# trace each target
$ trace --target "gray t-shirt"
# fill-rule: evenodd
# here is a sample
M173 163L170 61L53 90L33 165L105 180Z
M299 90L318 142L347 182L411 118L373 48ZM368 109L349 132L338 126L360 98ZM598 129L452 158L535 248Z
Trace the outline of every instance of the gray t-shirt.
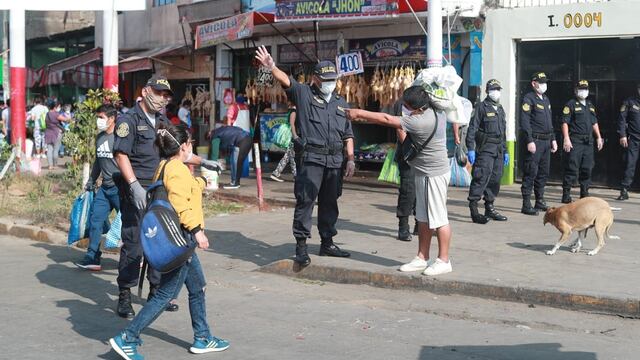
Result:
M96 142L96 161L102 174L103 182L102 182L104 186L109 187L115 186L113 179L114 174L119 173L120 171L116 163L113 155L114 139L114 133L109 134L104 131L98 134Z
M446 115L440 112L437 116L438 127L433 137L423 150L409 163L417 172L417 174L429 177L441 176L450 171L446 143ZM412 140L419 146L427 140L433 131L436 124L436 115L432 109L427 109L424 113L406 116L401 117L401 124L404 130L411 135Z

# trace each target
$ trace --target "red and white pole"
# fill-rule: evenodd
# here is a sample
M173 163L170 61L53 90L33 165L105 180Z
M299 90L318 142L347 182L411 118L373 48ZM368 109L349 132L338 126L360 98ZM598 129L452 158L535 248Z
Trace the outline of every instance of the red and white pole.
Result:
M262 177L260 153L259 144L254 142L254 157L256 172L256 177L257 191L259 206L259 211L263 211L266 210L264 202L264 195L263 190Z
M10 61L10 95L11 103L10 110L11 132L11 144L21 144L22 151L24 151L26 133L26 93L25 95L26 83L25 50L25 9L11 9L9 22L10 40Z
M427 27L428 31L427 46L427 67L442 67L442 39L443 35L442 26L442 0L428 0Z
M103 11L103 88L118 92L118 25L117 12L112 9Z

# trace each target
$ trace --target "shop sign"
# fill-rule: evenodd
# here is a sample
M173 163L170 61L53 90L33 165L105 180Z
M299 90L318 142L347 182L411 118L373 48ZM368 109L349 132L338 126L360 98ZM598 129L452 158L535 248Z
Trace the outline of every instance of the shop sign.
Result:
M277 0L275 17L276 21L300 21L331 19L339 19L355 17L384 17L398 14L398 0Z
M272 72L266 68L262 66L258 69L258 73L255 80L255 84L259 86L265 86L269 87L273 86L274 82L274 78Z
M338 71L338 76L345 76L357 74L364 72L364 68L361 53L359 52L350 53L339 55L336 59L336 64Z
M568 13L564 14L560 23L559 22L555 15L548 15L547 17L549 22L548 27L559 27L561 23L565 29L593 28L601 28L603 23L603 16L602 12L577 12L573 13Z
M310 62L301 52L301 51L312 59L315 59L315 42L308 43L296 44L296 47L290 44L286 44L278 46L278 62L282 64L303 63ZM323 41L318 44L318 57L322 60L331 59L335 59L337 52L337 48L336 41Z
M362 39L354 40L350 40L350 50L362 52L363 61L372 61L407 57L424 58L426 49L426 38L421 36L409 37Z
M275 0L241 0L242 9L242 13L254 11L264 13L268 13L275 14Z
M195 41L195 48L197 49L215 45L244 38L251 37L254 29L254 13L245 13L242 14L201 25L196 28Z

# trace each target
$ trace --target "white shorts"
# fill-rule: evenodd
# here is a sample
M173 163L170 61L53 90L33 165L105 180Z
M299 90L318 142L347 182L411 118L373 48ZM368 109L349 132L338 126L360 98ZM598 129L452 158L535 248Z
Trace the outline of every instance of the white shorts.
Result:
M446 203L448 186L450 181L450 171L445 174L440 176L430 177L419 175L415 175L416 205L416 220L419 222L427 223L430 229L435 229L449 224L448 217L447 207Z

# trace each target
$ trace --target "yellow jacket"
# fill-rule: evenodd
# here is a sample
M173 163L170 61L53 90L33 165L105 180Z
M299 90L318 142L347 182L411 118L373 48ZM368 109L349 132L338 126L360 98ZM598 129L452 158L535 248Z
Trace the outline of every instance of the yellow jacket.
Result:
M154 181L158 179L161 170L165 163L167 163L164 171L163 182L167 192L169 201L178 215L182 226L192 233L195 233L204 229L204 218L202 197L203 191L206 185L204 178L192 176L188 167L179 160L162 160L159 166L154 177Z

